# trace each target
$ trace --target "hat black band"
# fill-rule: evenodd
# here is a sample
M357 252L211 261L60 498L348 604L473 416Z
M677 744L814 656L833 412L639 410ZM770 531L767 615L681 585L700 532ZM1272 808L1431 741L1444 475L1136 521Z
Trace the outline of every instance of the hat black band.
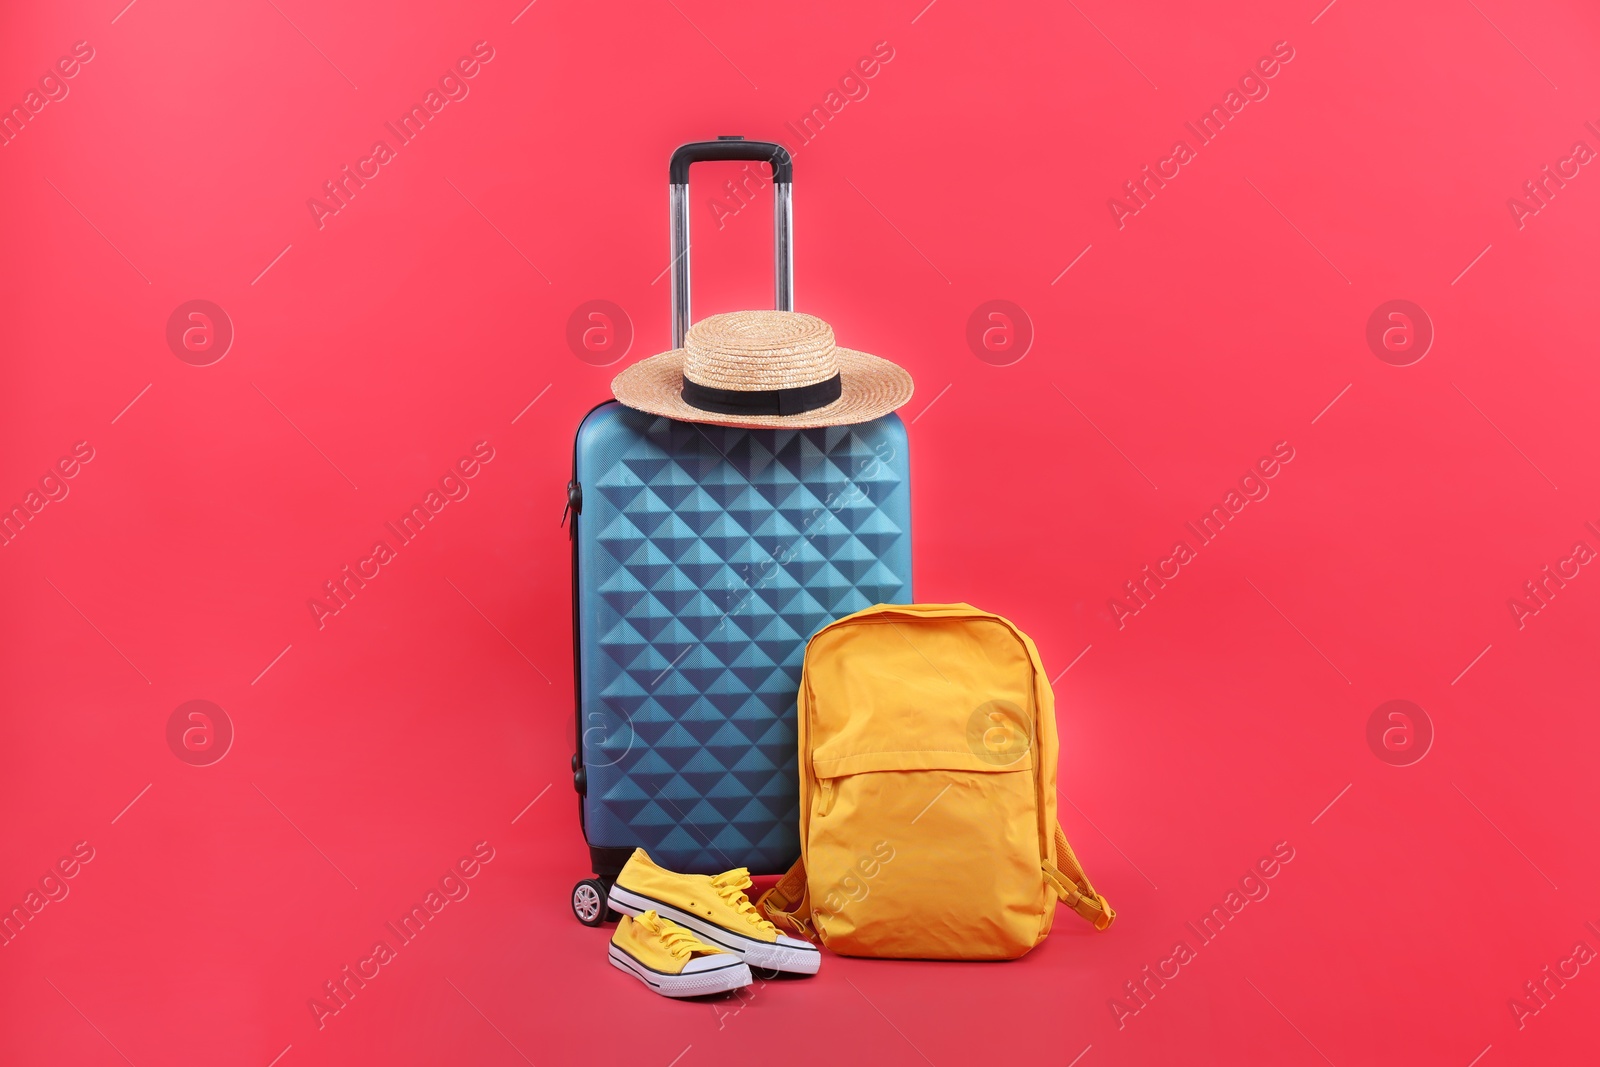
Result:
M796 415L828 405L842 397L842 380L839 372L826 380L805 386L772 390L738 390L708 387L684 377L680 395L686 403L700 410L731 415L770 415L783 416Z

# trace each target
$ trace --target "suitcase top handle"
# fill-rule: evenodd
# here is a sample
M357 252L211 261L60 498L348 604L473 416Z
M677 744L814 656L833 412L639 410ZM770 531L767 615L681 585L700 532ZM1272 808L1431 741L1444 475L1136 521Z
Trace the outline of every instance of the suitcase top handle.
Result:
M669 165L672 269L672 310L673 348L682 348L690 320L689 170L693 163L709 161L767 162L772 166L774 187L775 308L791 312L794 308L792 225L792 160L786 147L773 142L745 140L737 136L725 136L713 141L690 142L675 149Z
M764 161L772 165L775 182L789 185L792 181L792 162L787 149L777 143L761 141L748 141L739 136L724 136L717 140L685 143L672 153L669 169L670 183L676 185L688 184L690 167L694 163L709 161Z

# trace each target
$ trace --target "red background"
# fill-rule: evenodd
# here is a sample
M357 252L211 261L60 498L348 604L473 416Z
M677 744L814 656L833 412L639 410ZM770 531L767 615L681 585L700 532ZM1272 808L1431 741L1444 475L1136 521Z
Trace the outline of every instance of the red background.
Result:
M1048 1063L1539 1064L1594 1056L1600 976L1586 966L1521 1025L1507 1002L1583 942L1600 949L1593 662L1600 593L1586 567L1520 629L1507 601L1600 523L1592 292L1600 180L1585 167L1520 228L1506 202L1600 123L1599 18L1582 4L1304 2L1145 6L711 2L399 4L72 0L3 16L0 101L12 106L80 39L95 55L0 153L5 223L0 501L17 504L81 440L95 456L0 554L4 707L0 899L11 908L80 840L95 856L0 954L6 1064L693 1063L961 1062L1041 1056ZM909 367L918 597L969 601L1011 617L1038 640L1062 704L1064 825L1121 918L1102 935L1064 915L1045 946L1006 966L826 959L822 973L716 1006L660 1001L605 964L602 935L572 919L566 894L588 871L572 798L567 539L558 522L574 427L614 374L568 349L567 318L586 300L613 300L632 320L631 360L667 347L666 158L675 144L724 133L788 140L795 149L798 307L830 319L843 341ZM697 314L769 301L767 203L717 224L707 200L738 169L705 166L695 177ZM495 851L462 899L320 1029L307 1003L480 840ZM307 603L480 440L495 450L469 491L320 630ZM1120 630L1107 603L1280 440L1295 450L1270 487ZM494 49L469 89L321 228L305 205L480 40ZM1106 203L1282 40L1294 51L1269 88L1119 230ZM1270 888L1132 1016L1109 1004L1280 841L1295 851ZM1421 305L1437 335L1420 363L1393 367L1368 349L1367 318L1391 298ZM990 298L1023 307L1037 337L1020 363L992 366L967 347L968 316ZM192 298L220 304L237 334L221 361L194 367L167 347L167 318ZM221 762L192 767L167 745L168 718L194 698L220 705L237 734ZM1394 767L1367 743L1367 720L1391 698L1419 704L1435 735L1422 761ZM787 130L882 40L894 55L809 145Z

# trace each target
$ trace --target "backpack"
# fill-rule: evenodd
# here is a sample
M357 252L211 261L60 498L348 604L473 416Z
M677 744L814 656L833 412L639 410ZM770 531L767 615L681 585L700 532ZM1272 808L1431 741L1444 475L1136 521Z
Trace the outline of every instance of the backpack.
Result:
M870 957L984 960L1020 958L1051 931L1058 898L1102 931L1116 915L1086 878L1056 819L1058 746L1052 691L1033 641L1006 619L965 604L878 605L844 617L820 629L807 644L798 699L801 859L758 903L762 914L781 927L817 937L839 954Z

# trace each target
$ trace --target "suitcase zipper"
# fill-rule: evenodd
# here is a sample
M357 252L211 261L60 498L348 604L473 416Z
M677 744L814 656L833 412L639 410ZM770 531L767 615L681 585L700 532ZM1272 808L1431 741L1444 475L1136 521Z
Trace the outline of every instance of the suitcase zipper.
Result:
M583 697L581 685L581 650L579 600L579 546L577 530L582 509L582 489L577 470L577 437L587 419L601 408L617 401L607 400L594 406L582 419L573 439L571 473L567 487L566 503L561 521L564 526L570 513L569 539L571 544L571 623L573 639L573 686L574 698L575 752L572 758L573 784L579 800L580 827L588 840L584 808L587 791L587 776L583 761Z

